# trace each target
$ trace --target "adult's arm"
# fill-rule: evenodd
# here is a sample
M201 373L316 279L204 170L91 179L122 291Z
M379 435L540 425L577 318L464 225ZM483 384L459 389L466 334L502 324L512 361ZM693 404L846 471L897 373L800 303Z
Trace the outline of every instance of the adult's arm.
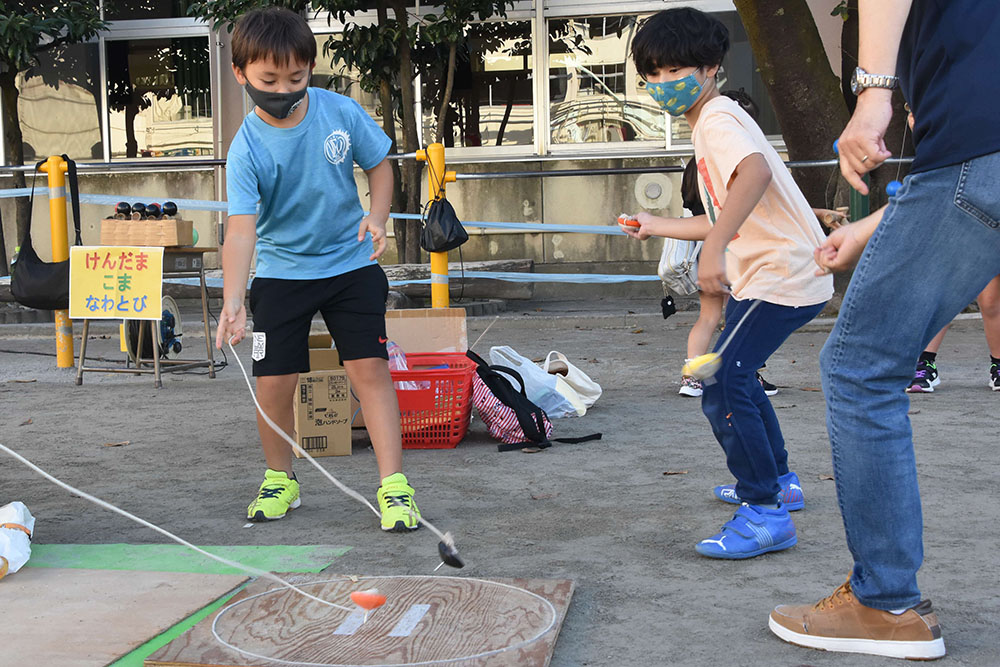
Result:
M853 116L839 139L838 147L841 171L845 179L860 193L867 194L868 188L861 178L892 155L885 147L884 137L892 115L892 90L877 88L866 88L859 95ZM861 68L872 74L895 74L897 70L897 57L904 28L913 0L859 0L859 44L858 63Z

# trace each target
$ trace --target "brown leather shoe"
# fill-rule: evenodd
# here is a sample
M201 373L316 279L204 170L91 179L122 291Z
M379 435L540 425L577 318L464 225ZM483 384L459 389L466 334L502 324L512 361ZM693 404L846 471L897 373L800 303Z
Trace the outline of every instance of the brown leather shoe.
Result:
M832 594L814 605L791 606L780 605L770 613L769 629L784 641L798 645L822 650L868 654L917 660L932 660L946 655L938 621L928 599L899 615L864 606L853 596L849 579Z

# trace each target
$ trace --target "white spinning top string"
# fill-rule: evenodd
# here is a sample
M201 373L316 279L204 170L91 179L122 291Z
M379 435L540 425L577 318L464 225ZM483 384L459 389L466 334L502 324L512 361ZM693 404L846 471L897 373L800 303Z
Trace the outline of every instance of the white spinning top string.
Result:
M0 443L0 450L11 456L50 481L73 494L77 495L99 506L114 512L145 526L194 551L216 561L255 576L271 580L304 596L316 602L352 613L354 609L324 600L310 594L269 572L239 563L206 551L196 546L160 527L117 507L112 504L84 492L56 478L16 452Z
M233 345L233 335L227 342L244 377L257 410L265 422L290 445L293 449L310 463L343 492L366 506L377 516L381 519L381 514L366 498L341 482L323 467L306 451L299 446L297 442L281 429L262 409L257 399L249 376ZM421 516L415 514L410 510L411 516L434 533L441 541L440 549L443 562L456 567L463 567L449 561L446 552L453 555L457 560L457 552L453 538L450 533L443 533Z

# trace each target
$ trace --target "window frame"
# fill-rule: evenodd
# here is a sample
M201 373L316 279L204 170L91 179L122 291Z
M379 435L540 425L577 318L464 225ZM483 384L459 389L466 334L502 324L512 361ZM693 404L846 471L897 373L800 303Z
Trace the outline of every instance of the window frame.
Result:
M205 37L209 51L209 66L210 96L212 107L212 152L208 159L215 159L219 157L221 141L221 116L219 112L221 100L221 58L218 38L207 22L196 18L174 18L170 19L126 20L110 22L107 29L98 34L101 87L101 103L103 162L110 164L118 162L148 161L152 167L156 161L188 161L195 162L206 159L206 156L135 157L111 157L110 122L108 103L107 52L106 43L110 41Z
M534 138L532 144L509 146L454 147L447 149L448 160L463 163L564 160L620 159L627 158L651 159L688 155L694 150L690 142L673 145L669 130L663 142L636 141L628 142L599 142L583 144L554 144L551 140L551 111L549 71L549 20L558 19L645 14L675 5L692 6L705 12L732 12L736 10L732 0L625 0L621 3L602 0L518 0L502 20L531 22L530 34L532 42L531 70L533 109L532 127ZM104 163L141 160L153 167L161 160L197 162L205 156L174 157L111 158L106 41L188 37L204 37L208 40L211 91L213 139L212 157L219 158L223 144L221 102L223 68L220 35L201 19L190 17L164 19L128 19L109 22L108 27L86 43L97 43L99 52L101 135ZM343 32L344 25L328 15L309 9L306 20L315 35ZM414 107L419 141L423 146L425 139L422 118L423 103L419 77L414 82ZM377 13L373 10L359 13L351 20L365 25L377 22ZM768 142L779 152L787 149L782 135L767 135ZM417 0L414 15L418 17L437 11L436 7L424 5ZM102 17L105 3L101 2Z

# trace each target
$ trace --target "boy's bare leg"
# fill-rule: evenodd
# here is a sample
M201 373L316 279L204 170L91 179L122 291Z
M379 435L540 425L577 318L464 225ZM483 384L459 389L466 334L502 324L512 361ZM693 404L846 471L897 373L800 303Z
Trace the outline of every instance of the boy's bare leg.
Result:
M699 293L700 310L698 319L689 333L687 345L687 358L691 359L707 353L712 338L719 324L724 304L724 297L710 296Z
M987 343L991 356L1000 358L1000 275L989 282L977 298L983 320L984 329Z
M257 376L257 397L262 409L281 429L291 436L294 426L293 400L298 380L298 373L273 376ZM265 422L258 412L257 421L263 449L268 468L277 471L283 471L292 478L292 450L289 444Z
M925 348L925 351L935 354L937 353L949 328L952 325L949 323L937 334L935 336Z
M376 456L380 480L396 473L402 472L402 450L400 424L400 416L397 398L387 361L379 357L345 361L344 363L352 388L362 406L365 422Z

